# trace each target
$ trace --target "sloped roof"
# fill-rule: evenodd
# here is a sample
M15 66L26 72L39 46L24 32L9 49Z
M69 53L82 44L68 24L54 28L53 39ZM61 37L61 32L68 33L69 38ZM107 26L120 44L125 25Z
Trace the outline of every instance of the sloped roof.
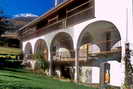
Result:
M32 26L37 23L43 19L44 19L56 13L63 8L69 5L73 2L77 0L66 0L66 1L56 6L56 7L45 13L41 16L32 21L26 25L19 29L20 30L21 30L27 27Z

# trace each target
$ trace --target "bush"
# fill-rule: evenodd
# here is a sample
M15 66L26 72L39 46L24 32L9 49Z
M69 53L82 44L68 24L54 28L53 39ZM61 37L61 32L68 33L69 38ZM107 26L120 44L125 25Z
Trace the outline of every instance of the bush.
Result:
M48 62L47 62L45 58L44 60L43 54L41 52L37 52L39 53L34 54L33 58L36 60L35 68L37 69L41 69L46 70L48 67Z
M36 67L37 69L41 69L46 70L48 67L48 62L47 62L44 60L37 60L36 63Z

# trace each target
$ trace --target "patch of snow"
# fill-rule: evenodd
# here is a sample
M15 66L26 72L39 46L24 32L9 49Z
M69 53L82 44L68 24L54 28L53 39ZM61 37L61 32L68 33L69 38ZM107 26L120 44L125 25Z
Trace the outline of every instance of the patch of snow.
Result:
M37 15L30 13L20 13L22 14L18 14L13 16L14 18L19 17L39 17Z

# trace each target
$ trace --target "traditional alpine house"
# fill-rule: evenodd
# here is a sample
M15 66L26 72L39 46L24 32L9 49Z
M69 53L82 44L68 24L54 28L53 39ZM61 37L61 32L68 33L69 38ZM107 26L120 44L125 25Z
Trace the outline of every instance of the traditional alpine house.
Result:
M124 83L125 77L125 68L124 64L125 60L124 59L126 54L125 47L126 42L132 45L130 47L132 50L133 44L132 36L133 32L133 16L132 0L55 0L55 7L46 13L31 22L23 27L19 29L19 37L22 41L22 47L24 55L26 56L40 52L44 55L44 59L49 62L49 75L56 75L59 77L63 76L63 77L71 79L76 81L85 83L90 84L107 84L115 86L120 86Z

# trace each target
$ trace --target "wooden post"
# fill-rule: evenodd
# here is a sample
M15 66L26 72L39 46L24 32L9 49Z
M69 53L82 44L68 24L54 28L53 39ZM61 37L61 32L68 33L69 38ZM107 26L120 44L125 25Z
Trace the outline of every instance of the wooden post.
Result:
M107 41L106 46L106 51L110 51L111 47L111 41L110 43L111 37L111 32L107 32L106 35L106 43Z
M86 51L87 55L87 60L88 58L88 52L89 46L88 48L89 44L87 44L87 53Z

